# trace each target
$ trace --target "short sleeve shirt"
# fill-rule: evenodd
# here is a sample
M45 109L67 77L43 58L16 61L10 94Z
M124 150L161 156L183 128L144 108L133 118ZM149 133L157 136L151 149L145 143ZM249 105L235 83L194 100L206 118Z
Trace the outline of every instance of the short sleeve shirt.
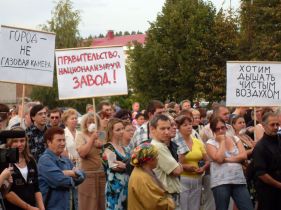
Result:
M153 139L151 143L153 145L158 149L158 164L154 171L159 180L162 182L166 189L169 193L179 193L180 191L180 183L179 178L174 176L171 174L173 170L177 168L179 166L178 162L174 159L169 150L166 144L165 144L154 139Z
M210 165L211 183L211 188L225 184L246 184L246 180L243 173L242 165L239 163L225 163L219 164L213 161L212 160ZM219 144L216 140L212 139L207 140L207 144L214 146L218 149L219 148Z

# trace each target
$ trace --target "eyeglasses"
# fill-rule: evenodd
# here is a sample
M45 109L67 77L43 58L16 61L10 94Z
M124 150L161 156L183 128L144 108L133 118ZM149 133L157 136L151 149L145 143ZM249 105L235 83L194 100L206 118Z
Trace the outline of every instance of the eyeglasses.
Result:
M59 117L57 116L52 116L49 118L54 119L59 119Z
M220 126L222 127L218 127L215 129L217 132L221 130L223 131L226 130L226 126Z

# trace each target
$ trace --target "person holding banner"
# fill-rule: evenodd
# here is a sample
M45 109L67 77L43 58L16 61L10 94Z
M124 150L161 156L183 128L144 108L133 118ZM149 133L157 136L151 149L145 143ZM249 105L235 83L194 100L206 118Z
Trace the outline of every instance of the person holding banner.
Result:
M105 183L106 181L104 172L102 169L102 164L100 156L100 149L103 144L98 138L98 134L97 129L98 124L95 121L95 117L93 112L89 112L82 118L81 125L81 132L77 136L76 143L76 147L79 155L81 159L81 169L85 172L87 177L83 183L78 187L78 201L79 209L84 210L105 210L105 198L104 194L105 190Z

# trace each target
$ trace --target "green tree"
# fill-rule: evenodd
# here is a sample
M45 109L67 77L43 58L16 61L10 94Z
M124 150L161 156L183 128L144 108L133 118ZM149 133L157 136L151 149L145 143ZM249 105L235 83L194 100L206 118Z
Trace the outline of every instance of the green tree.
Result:
M240 16L241 20L241 36L240 45L241 59L246 60L262 60L281 61L281 2L278 0L254 0L252 5L250 0L241 0L241 12Z
M79 43L80 37L78 27L81 20L80 11L73 9L72 2L69 0L60 0L56 5L52 13L52 18L45 25L41 26L42 29L48 31L56 33L56 49L65 48L72 48L77 47L78 41ZM86 103L91 103L91 99L79 100L68 100L58 101L58 91L56 73L54 73L54 83L52 88L40 87L33 88L31 96L32 98L41 101L45 105L49 106L50 108L62 106L68 106L76 108L84 113Z
M228 42L224 40L228 35L223 29L224 26L231 28L231 32L235 32L234 37L237 33L237 29L230 22L233 20L225 18L222 13L217 16L215 8L211 3L199 0L167 0L162 10L162 14L158 15L157 19L150 27L147 33L147 41L144 47L138 43L134 49L129 52L129 79L133 94L139 101L146 101L153 98L159 99L163 101L167 99L174 100L181 100L187 98L192 100L201 97L213 100L219 100L225 93L225 65L226 59L232 57L231 51L235 45L231 43L235 38ZM211 96L214 91L216 93ZM209 79L212 79L211 84ZM207 88L204 87L209 84ZM215 72L216 74L212 77Z
M212 30L211 37L212 38L208 39L212 41L208 44L209 54L204 62L205 68L200 69L195 85L197 94L196 99L204 98L209 101L216 101L225 100L226 86L226 62L229 60L237 60L239 54L238 47L239 37L238 18L234 16L231 10L227 13L223 13L221 9L217 14L214 20L214 24Z

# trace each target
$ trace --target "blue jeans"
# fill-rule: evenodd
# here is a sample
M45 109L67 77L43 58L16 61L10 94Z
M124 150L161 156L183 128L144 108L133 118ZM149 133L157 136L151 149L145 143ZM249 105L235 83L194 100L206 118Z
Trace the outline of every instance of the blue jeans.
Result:
M249 193L247 189L246 185L240 184L224 184L226 185L222 185L212 188L213 193L216 205L216 210L228 210L229 203L230 201L230 197L232 197L236 205L239 210L252 210L254 209L251 201Z

